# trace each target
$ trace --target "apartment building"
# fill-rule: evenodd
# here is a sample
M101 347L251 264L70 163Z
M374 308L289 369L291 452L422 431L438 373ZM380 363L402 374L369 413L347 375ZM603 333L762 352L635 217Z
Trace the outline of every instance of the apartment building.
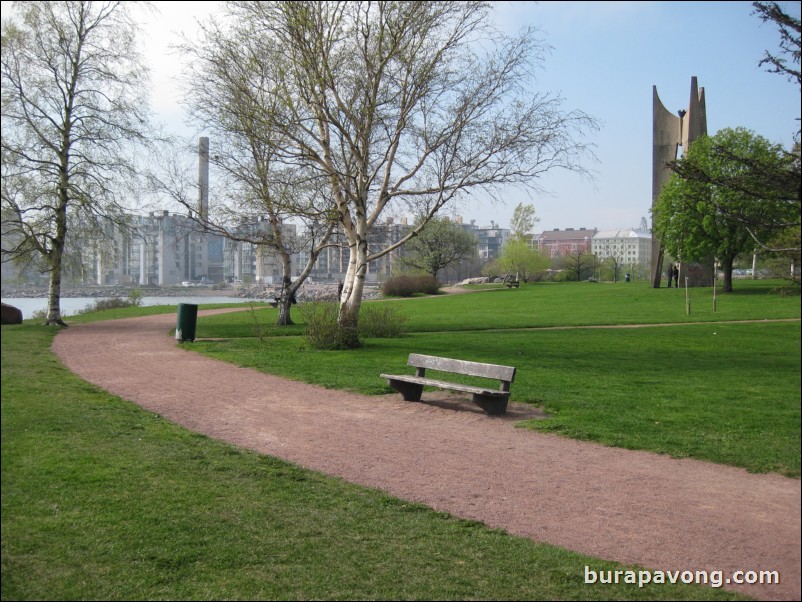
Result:
M618 229L600 230L591 238L591 253L601 260L612 257L619 265L640 265L645 267L650 265L652 248L652 237L651 232L645 229Z
M492 220L489 226L476 226L476 220L471 220L469 224L464 224L461 217L458 217L455 222L462 225L465 230L473 234L477 240L477 258L483 263L497 258L500 254L502 248L510 236L510 229L502 228Z
M187 282L207 282L238 281L259 283L270 285L280 280L283 268L280 259L266 246L258 243L260 239L269 239L272 235L269 222L264 218L242 222L231 231L236 240L216 233L203 232L194 219L164 210L152 212L145 216L130 216L127 229L115 228L105 236L109 244L82 252L88 267L84 271L88 276L85 280L104 285L171 286ZM282 224L282 236L292 244L296 237L296 225ZM291 266L295 271L298 257L296 252L291 257Z
M567 228L563 230L557 229L542 232L537 238L537 251L542 256L553 258L560 256L575 254L579 252L587 254L591 254L591 241L597 232L596 228L590 229L583 227L578 229L571 228Z

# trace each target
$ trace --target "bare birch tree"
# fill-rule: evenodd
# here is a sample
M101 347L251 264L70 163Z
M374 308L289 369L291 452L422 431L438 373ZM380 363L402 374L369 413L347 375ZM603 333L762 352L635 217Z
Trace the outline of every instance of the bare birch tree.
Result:
M278 325L292 324L291 306L297 292L309 275L320 253L326 246L336 223L328 201L329 194L319 173L302 164L283 161L280 151L287 143L280 130L271 127L281 107L268 77L270 70L265 61L275 58L255 50L247 38L231 37L219 23L211 22L202 27L201 41L181 47L184 55L193 58L186 79L185 103L194 122L213 137L216 150L210 158L223 181L224 197L215 199L216 215L202 216L202 226L207 230L221 234L232 240L249 242L277 255L282 265L282 280L278 299ZM308 259L297 277L293 278L291 256L301 250L308 251ZM270 229L251 233L237 224L252 222L264 216ZM292 222L304 229L300 237L288 237L284 225Z
M276 153L284 161L310 167L327 178L332 206L349 248L349 264L341 297L339 321L342 330L354 335L342 338L347 346L357 346L356 329L369 261L389 253L420 232L440 209L474 191L496 196L508 185L536 186L536 177L556 167L582 171L579 160L588 150L582 135L595 124L583 113L563 110L561 99L532 87L532 71L542 60L545 47L530 30L516 37L505 36L490 26L490 2L237 2L229 2L229 36L262 60L254 64L264 78L264 93L272 99L263 113L264 125L282 142ZM421 215L418 225L405 238L380 248L369 249L368 236L383 213Z
M124 181L135 172L131 149L134 143L145 141L148 128L147 77L136 43L137 26L131 15L134 3L116 2L67 1L63 2L17 2L11 18L2 25L2 178L3 262L27 255L39 258L49 274L47 324L63 324L60 307L64 254L73 214L81 214L82 223L123 219Z
M191 143L183 145L171 140L162 147L158 166L150 172L150 186L152 192L186 209L196 231L225 237L231 241L253 245L262 253L273 253L280 262L282 275L276 300L278 309L276 325L292 325L291 310L297 293L313 269L318 256L326 247L336 224L324 202L329 191L316 173L283 166L271 160L270 147L263 144L257 135L225 130L226 125L207 122L208 131L215 137L210 142L210 163L216 168L215 185L210 187L208 212L204 215L199 208L199 187L194 178L198 166L190 162L197 157ZM306 253L306 262L294 277L292 257L302 251Z

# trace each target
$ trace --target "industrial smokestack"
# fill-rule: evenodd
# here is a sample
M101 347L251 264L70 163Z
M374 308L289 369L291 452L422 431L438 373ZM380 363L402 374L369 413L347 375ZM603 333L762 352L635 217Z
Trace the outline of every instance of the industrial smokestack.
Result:
M209 137L201 137L199 140L199 191L198 214L200 219L204 220L208 219L209 176Z

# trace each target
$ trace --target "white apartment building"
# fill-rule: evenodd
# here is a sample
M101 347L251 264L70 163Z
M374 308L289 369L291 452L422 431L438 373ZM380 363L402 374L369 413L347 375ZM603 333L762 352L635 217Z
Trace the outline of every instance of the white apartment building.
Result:
M591 253L601 260L613 257L620 266L632 266L639 265L647 268L651 263L652 241L652 233L644 227L640 228L598 230L591 239Z
M147 216L130 216L130 228L123 230L111 226L105 234L108 244L94 248L81 248L81 258L88 265L84 270L85 280L104 285L172 286L185 282L204 282L241 281L270 285L280 281L283 271L281 261L269 246L257 244L261 238L271 238L270 223L264 218L239 224L233 231L238 240L232 240L219 234L203 232L192 218L166 211L153 211ZM292 246L296 238L296 225L282 223L283 237ZM297 252L291 255L291 269L295 272L297 265Z

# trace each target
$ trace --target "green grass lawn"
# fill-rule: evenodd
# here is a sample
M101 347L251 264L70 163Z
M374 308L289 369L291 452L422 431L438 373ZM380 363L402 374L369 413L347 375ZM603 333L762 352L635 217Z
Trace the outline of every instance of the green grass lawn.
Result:
M55 329L29 324L2 328L2 600L129 599L444 599L665 600L740 599L720 589L684 586L584 585L584 570L603 571L627 568L520 538L306 470L194 434L84 382L65 369L49 349ZM291 337L272 338L267 345L295 344ZM140 309L123 312L129 315L151 311ZM357 353L371 354L371 346Z
M713 292L711 288L689 289L690 311L688 316L684 289L652 289L645 283L543 283L524 285L519 289L482 287L476 294L446 295L409 299L396 299L384 302L397 304L410 317L406 327L410 332L430 332L553 327L559 326L692 323L737 320L800 318L800 297L771 293L782 286L782 281L737 281L734 293L716 296L716 311L713 310ZM254 337L256 324L280 334L301 334L302 328L292 327L284 330L271 328L276 319L276 310L263 305L254 305L255 313L251 311L205 319L198 323L198 337ZM293 312L295 322L303 321L297 307Z
M709 288L689 289L690 311L688 316L684 289L654 289L643 283L541 283L524 285L519 289L498 288L484 291L480 294L441 296L407 302L416 304L414 311L410 311L409 330L423 331L501 329L554 326L645 324L800 317L799 297L787 297L769 292L781 285L780 281L739 281L734 292L728 295L716 294L716 311L713 310L713 290Z
M282 337L254 338L256 325L273 324L276 310L264 309L199 319L197 336L218 338L187 345L191 348L226 361L333 388L345 388L368 394L393 392L378 374L410 372L405 363L410 351L518 367L511 399L541 406L550 414L549 420L529 422L528 427L620 447L645 450L739 466L756 472L774 471L791 476L800 475L800 322L764 322L768 319L800 318L800 297L772 294L779 282L743 281L732 295L719 295L714 312L712 289L691 289L691 315L687 315L684 289L652 289L638 283L602 284L538 284L471 294L396 301L408 317L409 335L399 339L373 339L355 351L316 351L308 349L299 335L300 325L285 330ZM602 329L589 327L616 324L652 324L645 328ZM587 327L562 330L561 325Z

